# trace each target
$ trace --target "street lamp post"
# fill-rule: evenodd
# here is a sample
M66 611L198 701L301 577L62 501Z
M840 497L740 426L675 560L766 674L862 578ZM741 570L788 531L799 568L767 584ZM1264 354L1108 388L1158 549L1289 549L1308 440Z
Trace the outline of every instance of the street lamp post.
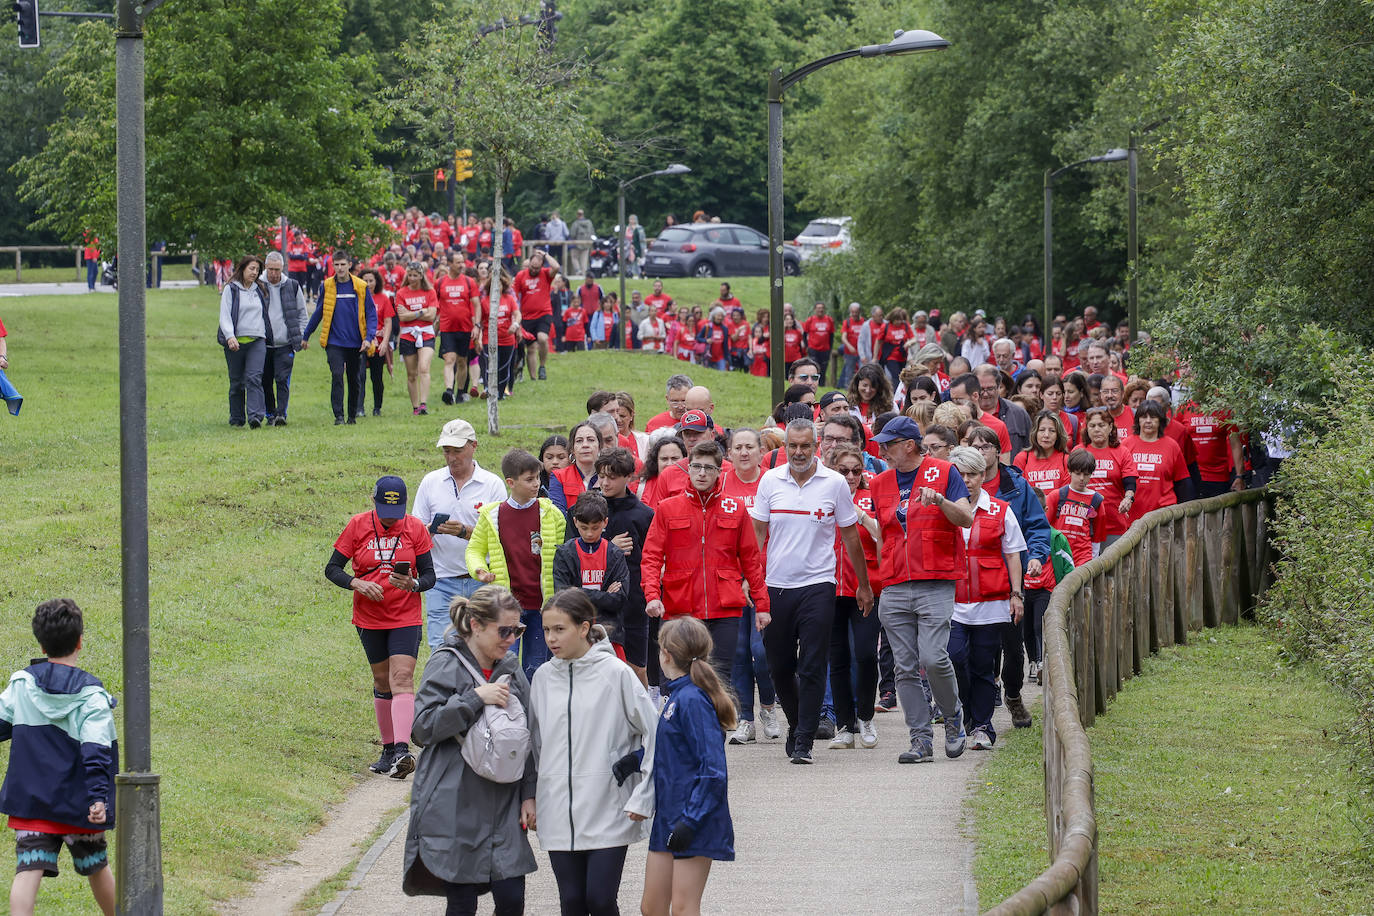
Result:
M1044 293L1044 323L1041 331L1042 337L1048 347L1049 334L1053 319L1053 249L1052 204L1054 184L1056 178L1062 174L1075 168L1088 164L1123 161L1131 158L1132 154L1125 149L1114 148L1101 155L1091 157L1071 163L1054 170L1046 170L1044 182ZM1133 238L1134 228L1134 211L1132 207L1130 232Z
M951 43L932 32L923 30L897 31L890 42L851 49L813 61L785 75L779 67L769 73L767 104L768 108L767 179L769 230L770 348L770 373L772 381L772 403L780 403L784 396L783 290L783 221L782 96L785 91L807 76L831 64L854 57L866 58L902 55L947 49Z
M651 177L688 174L692 171L688 166L678 163L673 163L665 168L653 171L619 183L618 204L618 217L619 253L618 262L620 305L623 315L627 306L625 274L631 242L626 239L626 216L625 195L628 188L643 179ZM622 322L620 335L622 347L628 339Z

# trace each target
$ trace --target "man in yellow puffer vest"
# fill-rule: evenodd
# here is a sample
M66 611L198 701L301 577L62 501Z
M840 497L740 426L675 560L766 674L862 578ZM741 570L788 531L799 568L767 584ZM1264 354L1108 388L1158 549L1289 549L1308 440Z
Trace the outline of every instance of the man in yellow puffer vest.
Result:
M365 282L351 274L352 259L345 251L333 254L333 274L323 282L318 303L304 333L306 339L319 327L321 347L325 350L331 373L331 403L336 425L353 424L362 413L361 400L363 355L377 328L376 307ZM345 413L345 385L347 392L347 413Z

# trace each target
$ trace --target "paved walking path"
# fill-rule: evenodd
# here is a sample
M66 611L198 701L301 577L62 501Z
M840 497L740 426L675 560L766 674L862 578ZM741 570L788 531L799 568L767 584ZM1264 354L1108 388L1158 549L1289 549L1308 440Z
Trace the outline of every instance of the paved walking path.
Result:
M875 750L832 751L820 748L813 767L792 766L783 756L781 740L728 748L731 808L736 831L736 861L715 864L702 907L707 913L798 914L966 914L979 912L971 869L973 850L963 805L986 753L967 752L955 761L943 758L938 725L936 759L932 764L900 766L895 757L907 744L899 713L877 715L880 744ZM366 852L354 848L351 857L364 856L349 887L321 911L321 916L419 916L444 912L444 902L437 898L408 898L400 893L407 816L383 817L383 811L408 799L408 784L374 778L360 787L358 804L345 803L320 833L307 839L289 861L265 875L254 896L227 906L223 912L249 916L280 912L337 868L309 867L319 849L340 849L335 821L346 816L354 843L382 825L391 828ZM534 915L558 912L556 886L544 856L537 853L541 868L527 879L527 912ZM620 894L621 911L638 913L646 851L644 843L630 847ZM999 707L995 722L1003 741L1017 739L1005 710ZM1039 719L1039 688L1028 684L1023 697ZM365 806L375 819L361 824L356 808Z

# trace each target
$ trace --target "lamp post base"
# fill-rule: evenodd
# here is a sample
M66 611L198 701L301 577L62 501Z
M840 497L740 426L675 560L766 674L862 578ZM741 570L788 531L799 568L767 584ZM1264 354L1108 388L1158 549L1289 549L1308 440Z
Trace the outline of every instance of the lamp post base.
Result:
M119 773L115 777L117 829L116 860L116 912L122 916L160 916L163 912L163 884L160 835L160 776L152 773Z

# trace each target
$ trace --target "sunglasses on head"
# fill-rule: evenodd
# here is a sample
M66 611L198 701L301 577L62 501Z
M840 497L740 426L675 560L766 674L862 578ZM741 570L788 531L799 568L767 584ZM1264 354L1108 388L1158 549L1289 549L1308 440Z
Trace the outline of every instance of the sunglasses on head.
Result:
M525 624L517 624L515 625L504 625L497 627L498 637L502 640L521 637L526 630Z

